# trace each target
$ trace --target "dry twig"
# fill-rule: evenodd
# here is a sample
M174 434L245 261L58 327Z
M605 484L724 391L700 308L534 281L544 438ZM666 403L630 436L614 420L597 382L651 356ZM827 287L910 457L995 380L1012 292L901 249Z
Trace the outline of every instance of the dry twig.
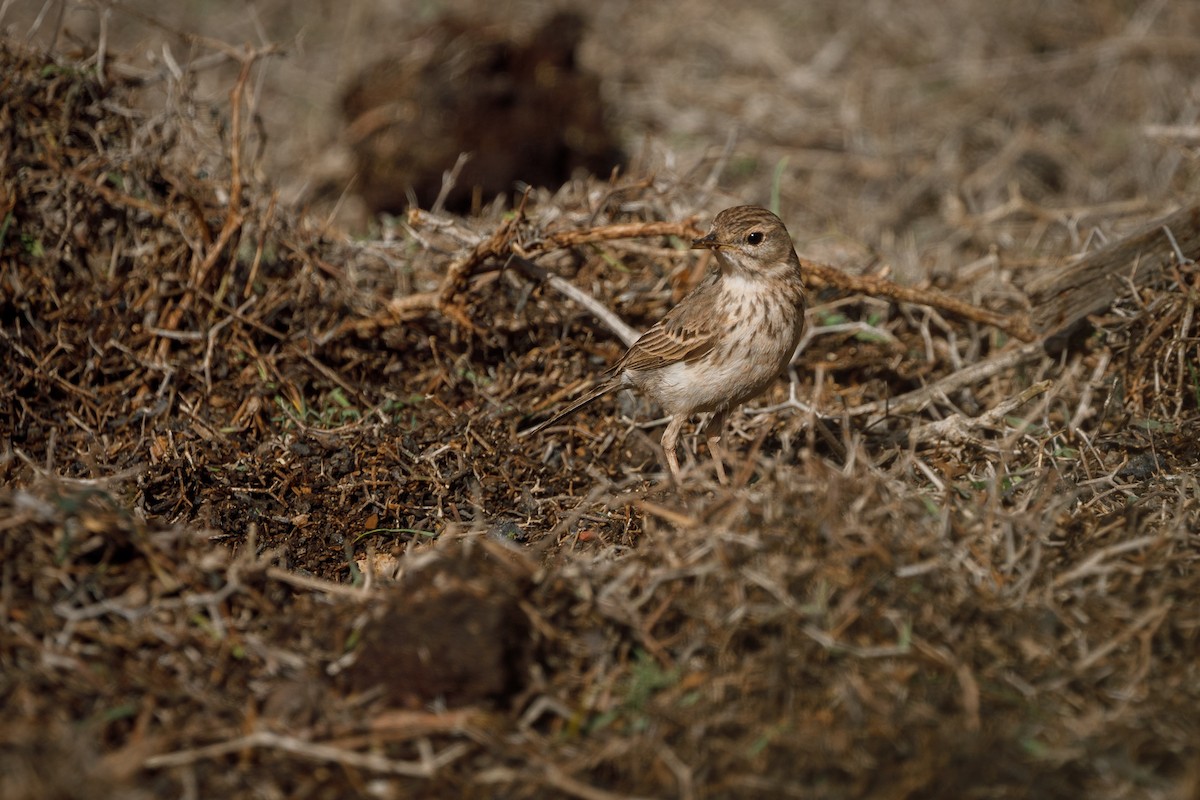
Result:
M935 291L903 286L886 279L872 276L852 276L830 266L803 259L802 263L807 282L814 287L825 286L838 289L847 293L887 298L894 301L922 305L948 312L960 318L981 323L1001 330L1022 341L1029 342L1037 338L1024 319L1014 316L1007 316L979 307L960 299Z
M1003 401L992 408L976 417L970 417L960 414L955 414L940 420L923 424L910 431L909 440L911 444L934 442L944 442L956 445L975 443L978 438L971 432L983 429L994 429L1001 426L1006 416L1035 397L1044 393L1053 385L1053 381L1043 380L1027 388L1018 394Z
M997 354L986 360L954 372L926 386L897 397L882 399L850 409L846 413L852 417L879 414L887 416L911 413L919 410L938 398L966 386L973 385L1020 364L1040 358L1044 355L1042 344L1038 341Z
M279 751L311 760L336 763L347 767L394 775L427 778L470 751L471 746L462 742L450 745L438 753L413 761L398 760L371 753L363 753L266 731L258 731L247 735L205 746L150 757L143 763L146 769L162 769L186 765L258 748Z

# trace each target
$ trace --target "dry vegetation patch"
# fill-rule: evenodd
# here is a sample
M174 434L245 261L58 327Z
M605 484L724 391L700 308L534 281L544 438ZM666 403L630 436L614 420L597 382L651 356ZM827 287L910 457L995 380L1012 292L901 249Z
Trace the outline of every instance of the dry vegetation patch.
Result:
M680 489L654 480L661 458L625 396L594 406L552 437L516 436L620 354L618 338L559 290L564 279L640 329L694 285L704 267L681 245L698 216L697 185L667 172L533 191L519 212L493 206L477 217L414 213L381 238L351 240L286 207L250 173L244 96L256 57L248 52L227 106L199 106L181 85L169 104L146 112L148 87L5 43L0 48L0 434L0 602L1 794L6 797L188 794L204 796L946 797L1195 795L1200 767L1200 493L1199 272L1188 251L1151 281L1128 280L1116 301L1053 351L1016 341L994 317L1029 323L1022 271L984 260L942 281L941 294L978 303L983 278L992 318L814 278L813 336L765 408L734 421L735 485L717 486L702 455ZM995 223L1041 225L1025 205Z

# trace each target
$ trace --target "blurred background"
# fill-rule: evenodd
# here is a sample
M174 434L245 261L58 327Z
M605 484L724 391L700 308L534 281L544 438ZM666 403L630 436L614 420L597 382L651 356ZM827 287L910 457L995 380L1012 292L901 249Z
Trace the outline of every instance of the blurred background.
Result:
M85 54L104 40L111 68L152 76L167 70L193 75L202 93L226 94L234 67L220 60L220 45L281 46L280 56L259 63L252 96L266 141L259 168L280 190L282 199L326 215L347 230L366 233L383 205L367 174L381 172L355 148L396 120L363 114L387 104L388 79L408 122L383 157L432 159L436 177L451 167L456 125L513 153L541 128L571 128L561 154L523 168L535 185L557 181L552 167L600 172L617 160L628 175L695 184L696 213L710 213L736 201L776 205L805 255L856 270L885 267L901 281L919 280L999 257L1017 271L1086 248L1100 238L1170 209L1196 185L1200 126L1200 3L1111 0L953 0L896 4L887 0L723 3L712 0L583 3L461 0L403 2L306 0L86 3L73 0L18 0L5 4L0 26L12 37ZM577 77L549 93L513 100L511 89L479 88L497 70L516 69L516 84L544 80L548 63ZM461 211L495 199L485 192L450 203ZM376 97L346 99L374 74ZM560 11L576 14L578 28L549 24ZM563 112L554 104L581 99L584 110ZM482 96L476 118L469 117L472 92ZM496 110L525 102L530 114ZM429 188L415 193L424 208L432 202ZM404 206L406 185L387 201ZM539 141L525 148L540 152L552 147Z

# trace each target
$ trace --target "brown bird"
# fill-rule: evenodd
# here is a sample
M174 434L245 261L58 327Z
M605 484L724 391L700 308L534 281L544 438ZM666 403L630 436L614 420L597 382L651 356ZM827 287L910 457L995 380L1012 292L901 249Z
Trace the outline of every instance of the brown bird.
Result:
M676 447L682 426L693 413L713 412L705 431L720 482L726 479L718 446L728 413L764 391L789 362L802 335L805 322L805 299L800 262L785 226L775 214L756 206L737 206L718 213L708 234L693 241L692 249L712 249L719 267L635 342L590 391L550 419L524 432L529 435L545 429L604 394L626 387L636 387L658 403L672 417L660 441L672 476L680 478Z

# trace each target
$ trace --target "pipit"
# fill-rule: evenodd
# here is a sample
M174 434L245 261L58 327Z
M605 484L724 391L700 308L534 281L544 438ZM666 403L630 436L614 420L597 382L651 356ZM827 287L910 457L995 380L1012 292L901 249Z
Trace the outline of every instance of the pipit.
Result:
M737 206L718 213L708 234L692 241L692 248L713 250L718 268L636 341L591 390L551 418L526 431L529 435L550 426L601 396L625 387L636 387L660 405L671 418L661 441L668 467L678 482L680 474L676 448L682 426L693 413L713 412L705 430L719 481L727 480L718 446L728 413L763 392L790 361L805 326L805 300L800 262L785 226L775 214L756 206Z

